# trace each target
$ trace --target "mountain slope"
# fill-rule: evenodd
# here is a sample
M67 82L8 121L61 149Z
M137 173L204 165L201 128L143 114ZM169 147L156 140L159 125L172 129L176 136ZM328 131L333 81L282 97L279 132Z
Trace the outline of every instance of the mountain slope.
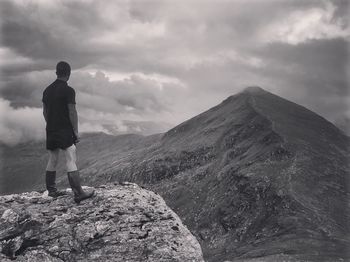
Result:
M106 138L86 138L78 147L81 164L81 171L85 184L96 185L111 181L133 181L157 192L164 197L167 203L181 218L201 243L205 259L209 261L244 260L258 257L263 261L281 255L288 261L340 261L349 257L347 250L349 243L349 194L347 186L349 182L349 138L327 120L303 107L257 87L251 87L226 99L222 103L175 127L164 134L147 137L135 136L108 138L108 143L104 142ZM67 184L65 176L60 183Z
M298 258L319 261L320 257L333 260L347 256L346 249L348 244L349 220L348 193L347 189L348 173L349 139L333 125L325 119L305 108L259 88L253 87L228 98L220 104L170 130L162 136L160 140L149 147L133 151L128 154L108 156L104 160L83 170L90 183L99 183L106 180L129 180L141 183L161 194L201 241L205 257L212 261L221 261L232 258L255 257L279 253L297 254ZM112 163L107 169L105 163Z

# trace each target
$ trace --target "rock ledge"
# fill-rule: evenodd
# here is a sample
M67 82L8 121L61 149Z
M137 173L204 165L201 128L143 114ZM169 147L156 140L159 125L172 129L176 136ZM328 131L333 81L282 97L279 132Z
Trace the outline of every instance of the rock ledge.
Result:
M182 223L177 215L168 207L159 195L141 188L135 184L126 183L122 185L107 185L96 188L96 196L77 205L73 201L71 192L66 196L53 199L44 194L34 192L4 196L0 196L0 261L53 261L57 262L64 261L192 261L203 261L201 248L196 239Z

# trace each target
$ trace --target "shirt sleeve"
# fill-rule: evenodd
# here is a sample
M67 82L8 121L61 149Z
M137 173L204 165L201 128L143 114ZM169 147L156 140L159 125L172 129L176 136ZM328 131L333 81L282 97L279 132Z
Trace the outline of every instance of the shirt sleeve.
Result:
M44 103L46 103L46 98L45 91L43 92L42 101Z
M76 104L75 97L75 90L73 88L69 88L67 94L66 98L67 104Z

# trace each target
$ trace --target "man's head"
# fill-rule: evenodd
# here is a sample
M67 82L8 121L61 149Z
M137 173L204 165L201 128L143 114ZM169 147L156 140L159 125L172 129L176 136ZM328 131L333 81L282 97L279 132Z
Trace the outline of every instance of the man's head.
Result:
M61 61L57 63L56 68L56 74L58 78L62 79L66 79L68 82L69 76L70 78L71 69L70 65L68 63L64 61Z

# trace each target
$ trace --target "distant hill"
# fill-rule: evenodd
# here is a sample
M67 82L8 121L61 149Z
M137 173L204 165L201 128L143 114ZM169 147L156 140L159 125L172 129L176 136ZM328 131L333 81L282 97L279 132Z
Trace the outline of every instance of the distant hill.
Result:
M29 191L34 189L41 190L45 190L44 180L45 170L48 158L47 152L45 148L45 141L20 144L12 147L4 145L0 146L2 152L2 165L0 177L0 194L8 194ZM87 167L94 163L99 159L103 159L104 155L111 155L128 150L130 148L137 148L147 146L153 143L153 136L145 137L141 135L130 134L115 136L102 133L87 133L82 135L81 142L77 145L78 155L78 163L79 167ZM58 176L66 177L64 161L64 156L62 153L59 160L59 165Z
M168 130L172 127L170 124L161 122L143 121L137 121L123 120L122 123L125 127L126 129L125 131L121 131L115 126L106 124L102 125L104 129L108 131L108 133L112 134L113 135L119 135L129 133L142 135L146 136L159 133L163 133Z
M295 261L339 261L350 258L347 249L349 245L349 177L349 138L330 122L306 108L257 87L250 87L235 95L229 97L220 104L162 134L150 136L131 135L112 137L98 134L84 138L78 148L82 176L87 184L95 185L111 181L132 181L158 192L197 237L201 243L205 259L209 261L243 260L258 257L263 261L282 254ZM65 177L61 184L67 184Z

